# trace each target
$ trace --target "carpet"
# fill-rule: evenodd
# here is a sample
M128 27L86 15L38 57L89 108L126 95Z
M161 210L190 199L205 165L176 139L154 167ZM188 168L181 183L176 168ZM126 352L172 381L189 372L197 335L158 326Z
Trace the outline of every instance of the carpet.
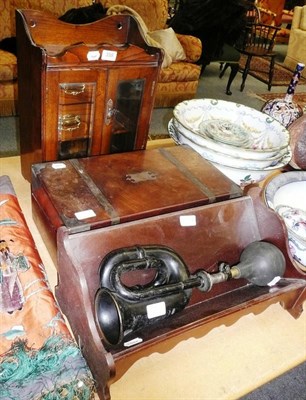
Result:
M263 82L268 84L268 74L270 62L270 59L259 57L253 57L251 63L249 74ZM272 86L288 86L292 77L293 71L289 70L281 65L282 64L275 63L274 69L274 73L272 82ZM239 65L242 70L245 66L246 60L246 56L241 56ZM306 84L306 79L301 77L300 80L300 84Z
M263 102L267 102L267 101L276 99L277 98L284 98L285 96L285 92L284 94L276 93L265 93L261 94L256 94L256 97L263 101ZM304 109L306 108L306 93L296 93L293 98L293 101L298 104Z
M20 154L19 135L19 118L15 117L0 117L0 157L8 157L15 156Z

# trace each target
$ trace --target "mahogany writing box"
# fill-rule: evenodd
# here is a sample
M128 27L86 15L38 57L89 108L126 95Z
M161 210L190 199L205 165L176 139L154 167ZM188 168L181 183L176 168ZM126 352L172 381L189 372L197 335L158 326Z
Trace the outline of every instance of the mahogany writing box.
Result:
M122 153L86 158L36 164L32 165L32 199L34 219L51 238L55 244L56 238L56 232L60 226L64 226L72 233L100 228L197 206L214 203L241 196L242 192L240 188L192 149L183 146Z

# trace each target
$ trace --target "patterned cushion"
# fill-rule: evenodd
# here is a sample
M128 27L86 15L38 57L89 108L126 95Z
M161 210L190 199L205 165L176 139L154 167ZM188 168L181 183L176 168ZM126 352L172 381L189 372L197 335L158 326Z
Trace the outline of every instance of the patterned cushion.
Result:
M200 59L202 52L202 44L200 39L196 37L189 35L185 35L177 34L177 37L181 44L184 49L186 56L186 60L192 62L196 62Z
M174 82L165 82L167 83L159 82L157 87L155 103L155 107L173 107L183 100L193 99L197 90L199 82L197 79L196 81Z
M7 82L0 82L0 116L7 116L16 115L17 113L17 81L9 81Z
M0 40L1 40L7 37L11 37L12 35L11 20L10 7L11 0L2 0L0 3Z
M169 67L161 69L159 77L159 82L180 82L197 81L200 75L201 67L195 64L190 63L186 62L173 62Z
M17 78L17 60L15 56L11 53L4 51L0 49L0 81L11 81Z
M1 50L0 51L0 116L6 116L15 115L17 111L17 60L15 56L11 53Z

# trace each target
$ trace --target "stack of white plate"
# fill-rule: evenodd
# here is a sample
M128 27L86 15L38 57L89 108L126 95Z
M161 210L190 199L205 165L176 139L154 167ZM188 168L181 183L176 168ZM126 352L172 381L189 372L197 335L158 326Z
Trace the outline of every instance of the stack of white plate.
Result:
M272 172L283 167L290 162L291 156L288 130L276 120L259 111L243 105L227 101L211 99L195 99L179 103L174 109L174 116L170 121L168 127L170 135L177 144L188 145L217 167L222 172L236 183L242 186L261 181Z

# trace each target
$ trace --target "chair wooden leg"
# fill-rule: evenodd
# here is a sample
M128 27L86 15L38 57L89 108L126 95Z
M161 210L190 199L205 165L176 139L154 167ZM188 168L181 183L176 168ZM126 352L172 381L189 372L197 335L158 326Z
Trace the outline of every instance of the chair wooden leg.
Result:
M227 95L231 95L232 93L230 89L231 87L231 85L238 72L239 68L239 64L238 62L236 63L230 63L231 71L227 85L226 89L226 93Z
M269 73L268 89L270 92L272 85L272 84L274 73L275 57L275 55L274 55L270 57L272 58L271 59Z
M249 71L252 58L252 55L249 55L247 59L246 63L242 76L242 81L240 89L241 93L244 90L245 84L246 79Z
M219 78L222 78L225 72L230 65L230 63L226 62L224 66L222 65L225 63L220 63L220 71Z

